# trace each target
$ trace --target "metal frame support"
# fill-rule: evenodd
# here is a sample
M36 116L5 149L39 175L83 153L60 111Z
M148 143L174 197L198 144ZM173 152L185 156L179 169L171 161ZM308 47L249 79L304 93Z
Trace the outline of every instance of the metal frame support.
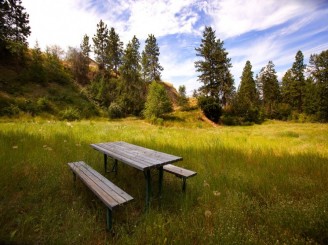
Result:
M163 166L160 166L158 170L159 172L159 178L158 182L159 180L158 192L159 200L159 204L161 204L162 193L163 181Z
M147 211L150 205L151 193L151 176L150 169L146 169L148 170L145 170L144 175L145 173L146 183L146 203L145 210Z
M108 158L106 154L104 154L104 168L106 174L107 172L107 160Z
M112 210L109 208L107 208L106 221L107 226L107 230L110 231L112 230Z
M118 169L118 160L116 159L114 159L114 161L111 172L115 172L116 176L117 175Z
M183 183L182 184L182 191L185 192L186 190L186 179L184 176L182 179Z

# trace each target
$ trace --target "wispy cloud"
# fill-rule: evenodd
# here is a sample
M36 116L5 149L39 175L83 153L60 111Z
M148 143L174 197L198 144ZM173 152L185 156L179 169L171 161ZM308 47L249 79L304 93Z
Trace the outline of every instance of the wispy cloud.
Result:
M264 30L280 24L284 23L293 18L308 13L315 9L315 1L310 1L306 0L302 1L294 0L284 1L268 0L264 1L260 0L222 0L218 1L210 1L205 8L208 14L212 17L213 23L212 23L220 35L222 39L237 36L252 31Z

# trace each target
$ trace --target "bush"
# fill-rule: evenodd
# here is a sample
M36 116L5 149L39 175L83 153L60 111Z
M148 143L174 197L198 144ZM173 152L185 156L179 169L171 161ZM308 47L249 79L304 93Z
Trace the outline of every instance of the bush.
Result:
M45 97L42 97L38 99L36 103L37 110L40 112L42 111L46 111L48 112L52 110L49 100Z
M212 97L207 97L203 96L198 98L198 104L201 109L207 118L216 123L218 122L222 114L222 107L221 107L219 99Z
M5 107L0 111L0 115L3 116L15 116L19 114L20 112L20 110L18 106L13 104L8 105L10 106Z
M71 108L67 108L59 113L61 121L62 120L66 120L70 121L79 120L81 117L79 110L75 108L69 107Z
M144 116L149 119L154 118L152 117L158 118L162 116L166 113L168 113L172 111L173 110L171 101L170 100L164 87L164 86L156 82L152 82L150 86L149 87L149 91L147 96L147 100L145 105Z
M120 118L123 117L123 112L122 108L118 103L114 102L112 102L108 108L108 115L110 119Z

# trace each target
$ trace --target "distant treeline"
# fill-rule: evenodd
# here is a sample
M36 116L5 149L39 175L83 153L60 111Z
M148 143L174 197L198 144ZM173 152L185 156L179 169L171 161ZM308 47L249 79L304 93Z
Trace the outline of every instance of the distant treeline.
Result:
M312 54L310 57L309 65L304 65L304 57L301 51L297 52L293 65L284 75L281 83L278 81L273 62L269 61L267 65L261 69L254 79L251 62L247 61L243 70L239 87L236 91L230 69L232 66L228 54L223 46L223 41L216 39L215 32L211 27L206 27L204 31L200 46L196 48L197 56L201 57L201 60L195 62L195 66L200 75L198 76L199 80L203 85L199 90L193 93L198 97L199 104L207 117L216 122L220 121L226 124L239 124L260 123L266 118L284 120L307 121L313 121L328 122L328 50L323 51L319 54Z
M92 44L89 36L84 35L79 48L70 47L66 55L60 47L56 46L48 47L45 52L41 51L37 42L32 50L27 48L26 38L30 35L28 16L22 6L20 0L12 1L1 1L0 64L24 69L24 77L25 81L46 85L51 82L62 84L74 81L83 88L83 93L87 98L108 111L110 117L123 117L129 115L144 115L149 118L160 117L165 113L172 110L172 104L168 103L168 98L162 86L148 86L152 82L160 82L163 68L159 62L159 49L155 36L150 34L146 40L144 50L140 53L140 42L135 35L125 47L118 34L113 27L109 29L102 20L97 24L96 32L92 38ZM198 79L202 85L199 89L194 91L194 96L198 98L198 104L208 118L215 122L221 122L225 124L245 124L260 123L267 118L271 119L328 122L328 50L310 56L309 66L304 64L304 57L301 51L297 52L294 63L284 76L282 82L278 81L273 62L269 61L254 78L251 62L246 62L241 78L240 85L236 91L233 77L230 72L232 65L228 53L223 46L223 41L216 39L215 32L211 27L205 27L200 45L196 50L196 55L201 59L195 62L195 68L199 74ZM179 90L180 94L179 104L184 108L188 107L186 96L185 86L181 86ZM89 57L92 50L95 56L95 62Z

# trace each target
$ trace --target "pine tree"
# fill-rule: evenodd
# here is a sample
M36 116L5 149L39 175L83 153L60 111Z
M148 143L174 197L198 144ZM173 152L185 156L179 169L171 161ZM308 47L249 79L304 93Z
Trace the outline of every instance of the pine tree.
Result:
M163 67L160 65L159 60L159 56L160 54L158 45L156 39L154 35L150 34L146 40L146 43L144 51L142 54L142 60L143 72L145 76L145 81L149 82L154 81L160 81L161 75L161 71L163 71Z
M89 55L91 51L91 46L89 42L89 36L85 34L83 38L82 42L80 46L81 51L84 57L89 58Z
M312 79L315 86L315 91L317 96L317 100L316 105L317 110L316 114L319 116L319 120L327 122L328 120L328 50L324 50L319 54L315 54L310 56L309 66L310 78ZM307 97L314 96L313 94L307 94Z
M224 42L219 40L221 39L216 40L215 31L213 31L211 27L205 27L202 40L199 48L196 48L196 55L203 59L195 62L196 71L202 73L198 76L198 80L204 85L200 89L200 95L212 97L218 100L222 107L226 106L231 100L234 89L233 83L233 79L229 69L232 67L230 58L228 58L228 52L226 52L223 46Z
M140 63L140 59L141 59L139 51L140 45L139 40L134 36L133 38L127 45L122 58L122 64L120 68L120 71L122 83L122 87L120 93L121 95L119 104L121 104L127 114L131 114L138 115L142 111L145 99L145 88L140 76L140 72L141 68Z
M101 19L98 25L97 23L97 32L94 36L93 38L94 48L94 52L96 57L96 61L99 63L99 67L101 70L106 68L107 62L107 55L106 51L107 47L108 31L107 26Z
M26 38L31 34L29 23L29 15L25 12L25 8L21 5L23 1L19 0L0 0L0 40L3 41L9 42L9 41L13 42L17 42L21 43L26 44Z
M116 33L114 28L112 27L109 32L107 42L106 53L107 57L106 57L108 65L109 65L109 70L113 70L116 75L117 75L119 67L120 66L122 61L121 60L123 53L123 42L121 42L118 34Z
M253 78L253 74L251 62L247 61L244 68L242 73L240 86L236 98L236 102L235 109L237 112L238 116L243 117L245 121L252 122L259 122L259 96L256 88L256 84Z
M23 1L19 0L0 0L0 62L4 62L6 65L10 60L15 61L16 65L25 63L25 53L27 49L27 43L26 41L31 32L29 24L29 15L25 12L25 8L21 5Z
M269 61L266 67L263 67L260 72L257 78L259 83L262 90L262 101L266 115L267 117L271 118L275 118L277 111L278 105L280 101L280 89L275 69L274 70L274 65L272 61Z

